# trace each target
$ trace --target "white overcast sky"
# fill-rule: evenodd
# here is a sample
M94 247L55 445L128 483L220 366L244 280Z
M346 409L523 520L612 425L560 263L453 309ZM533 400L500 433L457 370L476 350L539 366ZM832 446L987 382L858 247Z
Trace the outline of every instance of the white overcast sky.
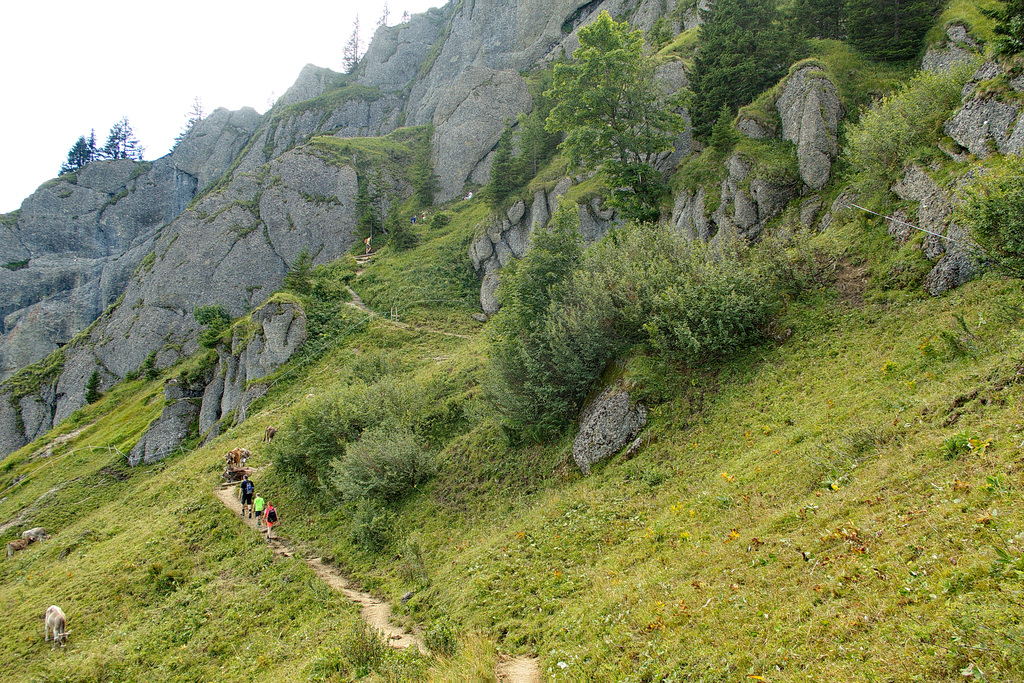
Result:
M149 160L164 156L183 127L197 95L207 113L221 106L234 110L249 105L261 113L292 84L307 62L340 71L344 44L350 39L357 13L365 48L383 13L385 1L291 0L282 3L211 0L192 2L105 0L6 0L0 3L0 23L5 33L0 46L0 214L14 211L41 183L56 176L76 138L95 129L99 145L104 143L111 126L126 115ZM444 5L446 0L389 0L389 25L397 25L406 11L413 14Z

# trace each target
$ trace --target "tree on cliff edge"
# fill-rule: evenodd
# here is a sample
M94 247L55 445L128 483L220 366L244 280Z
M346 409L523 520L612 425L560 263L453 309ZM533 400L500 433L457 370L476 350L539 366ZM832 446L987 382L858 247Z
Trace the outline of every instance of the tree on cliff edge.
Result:
M343 69L346 74L350 74L354 72L359 63L361 48L359 32L360 30L358 13L353 21L353 30L349 39L346 43L343 49Z
M95 131L92 130L88 139L84 136L80 136L68 153L67 161L61 166L60 175L76 171L97 158L99 153L96 147Z
M135 136L127 117L124 117L110 129L106 143L100 153L100 158L111 159L130 159L142 162L144 150Z
M674 138L685 128L685 119L677 110L683 103L682 97L661 92L654 80L656 59L644 51L645 36L642 30L631 30L627 22L616 22L603 10L596 20L579 31L580 47L574 52L572 61L555 65L552 87L546 94L556 102L546 120L546 129L551 132L563 131L567 134L561 145L570 162L591 169L600 169L607 175L612 191L607 202L629 221L656 221L660 216L661 201L667 194L667 184L654 166L660 155L673 149Z

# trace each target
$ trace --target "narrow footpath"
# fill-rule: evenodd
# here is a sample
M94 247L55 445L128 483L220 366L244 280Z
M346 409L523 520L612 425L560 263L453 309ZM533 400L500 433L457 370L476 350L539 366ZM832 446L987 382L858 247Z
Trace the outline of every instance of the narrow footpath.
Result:
M322 580L332 588L341 592L345 597L361 606L360 615L365 622L381 633L391 647L402 649L415 646L421 652L427 652L419 632L410 632L391 621L391 609L388 603L353 587L347 579L335 568L324 563L320 557L308 558L302 557L289 544L277 536L268 542L275 554L284 557L296 557L307 563ZM513 658L501 655L495 671L498 683L538 683L542 681L538 660L534 657L524 656ZM241 508L236 484L218 486L214 493L234 515L241 517ZM256 531L255 519L245 517L241 520L249 527ZM265 527L258 532L265 534Z

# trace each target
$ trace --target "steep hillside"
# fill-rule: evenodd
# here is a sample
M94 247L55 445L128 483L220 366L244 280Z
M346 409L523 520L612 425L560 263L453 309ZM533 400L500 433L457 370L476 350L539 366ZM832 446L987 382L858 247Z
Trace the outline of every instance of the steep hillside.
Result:
M1018 56L1006 56L1001 15L953 3L929 26L921 9L912 42L897 45L851 14L849 41L808 4L806 30L776 7L720 0L716 7L646 4L451 4L379 33L352 75L311 66L267 115L220 111L198 124L170 157L152 163L100 162L49 183L0 224L0 242L22 249L0 274L11 295L2 352L41 357L0 384L0 534L8 543L36 525L51 533L0 564L5 680L506 680L501 663L516 655L538 663L545 680L1019 680L1024 678L1022 453L1024 445L1019 153L1024 144ZM748 48L788 59L731 89L760 93L739 105L708 79L716 30L729 50L756 10L793 44ZM224 452L245 446L258 490L281 510L279 533L293 553L274 552L212 492L224 475ZM358 608L322 582L309 559L389 602L400 626L417 631L427 651L390 649L359 620ZM617 90L595 91L584 67L621 66L637 104L632 121L586 119ZM37 637L46 605L59 603L70 618L70 646L53 651ZM608 131L644 141L592 159ZM601 40L628 60L602 63ZM614 20L604 9L630 17L644 32ZM724 98L716 121L703 98Z
M1019 283L992 277L973 282L945 297L892 304L864 301L868 257L822 242L837 255L837 278L783 316L778 340L753 347L725 366L650 376L638 365L625 373L660 397L638 455L597 466L588 478L576 474L567 442L521 448L510 445L479 392L482 340L355 319L318 360L283 376L243 422L207 446L148 467L126 469L123 455L161 407L159 381L126 383L40 441L5 459L1 510L7 541L23 529L42 524L53 536L0 565L0 594L11 626L2 637L10 680L111 680L273 677L277 680L345 680L371 670L397 680L492 678L496 651L536 653L551 680L732 680L751 674L775 681L860 677L957 680L974 666L992 681L1020 678L1021 505L1019 328L1024 309ZM275 447L310 427L355 418L369 430L380 421L414 425L435 454L434 476L397 507L366 509L303 488L261 438L264 425L281 428ZM462 647L455 659L361 658L355 615L297 559L276 558L213 498L226 450L237 444L254 449L257 487L283 512L279 532L307 554L336 562L361 585L389 599L409 623L443 630ZM38 638L43 608L58 602L71 617L69 650L52 653ZM878 223L849 225L846 234L885 243ZM442 329L451 323L420 311L420 325Z

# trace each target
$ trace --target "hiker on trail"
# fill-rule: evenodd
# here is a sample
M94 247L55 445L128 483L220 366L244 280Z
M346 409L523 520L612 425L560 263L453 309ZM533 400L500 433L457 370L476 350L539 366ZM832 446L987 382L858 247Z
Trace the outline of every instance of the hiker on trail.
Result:
M367 237L364 241L364 243L366 247L364 254L369 254L371 249L371 237Z
M245 518L247 506L248 507L249 517L252 518L253 514L254 483L249 479L248 474L244 475L240 486L241 502L241 515Z
M261 518L263 514L265 506L264 498L258 494L255 499L253 505L255 512L255 525L257 529L259 529Z
M267 529L267 539L268 541L272 539L272 528L278 521L278 517L276 509L269 501L267 504L265 518Z

